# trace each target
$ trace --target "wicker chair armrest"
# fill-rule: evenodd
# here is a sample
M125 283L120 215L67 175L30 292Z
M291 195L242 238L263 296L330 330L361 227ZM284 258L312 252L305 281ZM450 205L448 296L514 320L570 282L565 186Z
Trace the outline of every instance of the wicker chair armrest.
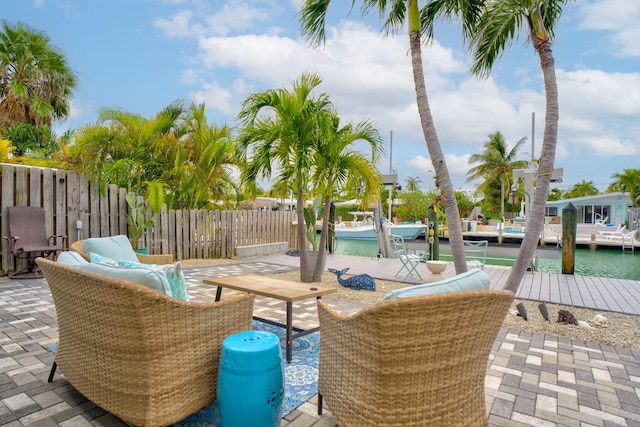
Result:
M137 258L140 263L149 264L154 264L159 265L170 264L174 262L173 254L144 254L136 253ZM79 253L85 260L90 261L89 255L83 249L83 240L78 240L70 245L70 250Z
M143 254L137 253L136 255L139 261L144 264L155 264L157 265L170 264L174 262L173 254Z
M89 255L85 252L84 251L82 246L83 240L80 240L73 242L69 248L72 251L76 252L82 256L86 261L90 261L90 259Z

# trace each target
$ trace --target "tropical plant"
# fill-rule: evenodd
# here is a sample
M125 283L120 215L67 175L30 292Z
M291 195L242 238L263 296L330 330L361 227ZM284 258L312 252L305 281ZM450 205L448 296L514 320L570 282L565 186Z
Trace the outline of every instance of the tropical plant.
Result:
M436 177L436 186L439 190L443 202L449 230L449 237L455 270L459 273L466 271L467 267L464 252L462 228L453 187L443 152L438 139L427 96L422 60L421 43L423 34L427 40L433 38L433 24L439 18L458 15L462 17L463 34L468 38L472 33L476 19L479 15L481 2L474 0L465 1L451 0L430 1L421 11L416 0L400 0L391 2L386 0L362 0L361 10L363 15L373 11L378 11L384 23L382 29L388 33L396 32L408 25L409 42L417 104L424 136ZM330 0L305 0L300 15L303 35L316 46L324 42L326 18ZM357 2L352 0L352 7Z
M38 127L28 123L18 123L4 128L0 133L3 137L11 141L13 148L13 154L16 156L23 156L28 153L33 154L41 153L43 157L47 158L54 152L60 148L50 128L45 125Z
M581 197L599 194L599 190L595 186L593 182L591 181L582 180L581 182L575 184L565 193L564 198L572 198Z
M563 191L558 188L555 187L550 189L547 198L548 201L554 201L561 200L563 197Z
M467 175L468 175L467 182L479 178L484 178L483 189L486 193L490 188L489 184L496 179L500 184L500 216L504 221L505 207L505 189L510 187L510 180L513 169L525 168L528 166L528 162L521 160L516 160L518 152L527 139L522 137L509 151L504 137L500 132L489 135L488 140L484 145L484 152L481 154L472 154L469 159L469 163L478 165L469 169Z
M79 128L75 134L75 143L69 147L69 153L65 160L73 169L82 173L89 179L97 183L104 192L110 183L144 196L149 200L154 211L158 210L164 201L164 190L167 186L167 176L173 168L177 157L176 151L185 129L181 122L184 110L180 102L176 101L150 119L118 109L100 108L97 124Z
M191 104L186 112L184 121L186 128L177 133L184 136L177 142L169 138L160 139L166 144L166 150L174 154L173 167L162 174L161 179L168 186L167 204L177 209L189 208L203 209L207 208L232 209L236 207L240 192L233 176L239 168L241 155L235 142L231 129L227 126L209 125L204 114L205 104Z
M5 139L0 138L0 162L7 162L11 153L13 150L13 146L12 146L10 141Z
M129 209L127 219L129 237L134 250L138 250L139 245L139 241L143 236L146 229L154 225L156 221L155 217L146 218L148 207L142 199L138 200L134 193L128 193L125 197Z
M474 204L466 193L462 191L456 191L455 194L456 200L460 214L465 218L469 216L474 208Z
M76 84L75 75L63 54L51 44L48 36L43 32L32 28L22 23L14 24L3 21L0 36L0 126L9 126L20 123L27 123L37 126L46 125L50 126L53 120L64 120L69 114L70 108L69 101Z
M324 248L327 242L329 229L329 209L334 194L346 186L351 182L355 181L359 182L361 202L365 204L371 202L378 196L381 184L381 177L375 166L383 152L383 141L379 133L369 121L363 121L355 125L348 123L341 127L338 115L334 114L328 125L322 128L322 133L317 142L315 153L312 181L314 185L314 192L324 197L323 219L319 247ZM325 255L324 251L320 251L313 272L313 281L321 281ZM369 157L353 149L353 145L359 141L368 143L371 149L371 153Z
M543 226L547 194L554 167L559 117L558 94L554 63L550 42L553 36L553 31L562 11L562 7L569 0L504 0L502 1L487 1L479 21L475 22L475 28L473 32L472 47L474 58L472 73L487 77L494 63L517 36L517 32L526 24L529 31L530 40L539 57L543 75L546 100L546 109L542 148L538 163L536 189L532 205L527 217L527 229L521 245L521 249L504 288L516 292L527 269L531 264Z
M237 140L243 152L244 165L241 175L242 182L253 186L258 178L272 178L273 169L277 170L276 185L287 186L296 194L296 201L298 244L300 252L300 276L302 282L311 282L312 276L308 261L306 235L304 216L305 190L309 185L318 141L325 129L333 123L334 109L326 92L312 98L311 92L321 84L321 78L315 73L304 73L298 80L294 81L292 89L270 89L250 95L243 103L238 117L244 126Z
M407 177L405 181L406 183L406 191L410 191L411 192L416 191L420 191L420 186L421 186L423 182L422 181L419 177Z
M640 169L624 169L624 173L616 173L611 176L616 180L609 186L608 191L615 191L628 192L631 198L633 208L634 207L639 207L640 203Z
M409 219L413 221L422 220L427 217L428 206L431 201L426 194L419 191L410 191L406 190L399 193L397 198L399 199L400 203L396 210L396 214L406 219Z

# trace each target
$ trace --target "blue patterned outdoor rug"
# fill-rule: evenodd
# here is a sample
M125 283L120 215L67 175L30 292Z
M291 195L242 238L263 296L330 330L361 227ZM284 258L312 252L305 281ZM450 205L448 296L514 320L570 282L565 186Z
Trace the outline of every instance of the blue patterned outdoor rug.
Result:
M296 338L293 342L292 353L293 357L290 363L285 363L285 393L283 405L283 416L287 415L317 393L317 385L319 350L319 332ZM220 427L220 423L217 402L213 402L175 425L183 427L204 426ZM253 330L267 331L276 334L280 339L283 361L285 358L285 350L286 346L285 335L285 329L262 322L253 320ZM45 346L48 351L56 353L57 343Z

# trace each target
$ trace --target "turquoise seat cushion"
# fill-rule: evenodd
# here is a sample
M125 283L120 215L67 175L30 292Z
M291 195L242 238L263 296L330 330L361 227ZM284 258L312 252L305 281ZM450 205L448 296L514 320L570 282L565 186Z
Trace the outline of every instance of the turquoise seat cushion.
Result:
M163 270L167 277L172 294L174 298L186 301L190 301L187 293L186 280L182 271L182 267L180 262L159 266L143 264L138 262L124 261L118 261L118 266L125 268L145 268L149 267L154 268L159 268Z
M490 283L489 275L480 269L472 269L464 273L437 282L426 284L411 286L392 291L386 294L383 300L387 300L397 298L411 297L436 294L451 292L455 292L477 290L485 290L489 289Z
M173 296L166 273L160 266L147 265L143 268L126 268L106 264L96 263L89 263L79 266L80 269L102 275L117 279L126 280L144 286L168 296Z
M62 251L57 257L57 262L67 265L76 267L87 264L89 263L78 253L73 251Z
M121 235L116 236L95 238L86 239L83 243L83 249L86 254L94 253L113 260L124 260L137 262L138 259L127 236Z

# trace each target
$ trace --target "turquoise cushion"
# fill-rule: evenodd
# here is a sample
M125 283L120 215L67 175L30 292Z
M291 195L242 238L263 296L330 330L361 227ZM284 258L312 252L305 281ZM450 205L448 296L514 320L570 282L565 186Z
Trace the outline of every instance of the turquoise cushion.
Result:
M176 262L175 264L169 264L161 266L167 276L172 292L173 298L180 299L185 301L189 301L189 298L187 292L186 280L182 271L182 267L180 262Z
M83 243L83 249L86 254L94 253L113 260L124 260L137 262L138 260L129 240L126 236L122 235L108 237L92 238L86 239Z
M110 258L105 257L92 252L90 254L90 262L95 263L103 264L105 265L118 266L118 263Z
M67 265L76 267L82 265L89 264L79 253L72 251L62 251L57 257L57 262Z
M432 283L413 286L408 287L392 291L385 295L384 300L399 298L419 296L443 293L476 290L485 290L489 289L490 283L490 279L487 273L479 269L472 269L466 272L447 279Z
M96 263L89 263L79 266L80 269L117 279L126 280L149 288L171 297L173 296L171 290L167 277L163 269L158 266L148 265L143 268L123 268L118 266L114 266Z
M186 280L182 271L182 267L180 262L176 262L175 264L170 264L159 266L144 264L138 262L124 261L118 261L118 266L125 268L161 268L165 273L169 283L173 297L180 300L189 301L189 298L187 293Z

